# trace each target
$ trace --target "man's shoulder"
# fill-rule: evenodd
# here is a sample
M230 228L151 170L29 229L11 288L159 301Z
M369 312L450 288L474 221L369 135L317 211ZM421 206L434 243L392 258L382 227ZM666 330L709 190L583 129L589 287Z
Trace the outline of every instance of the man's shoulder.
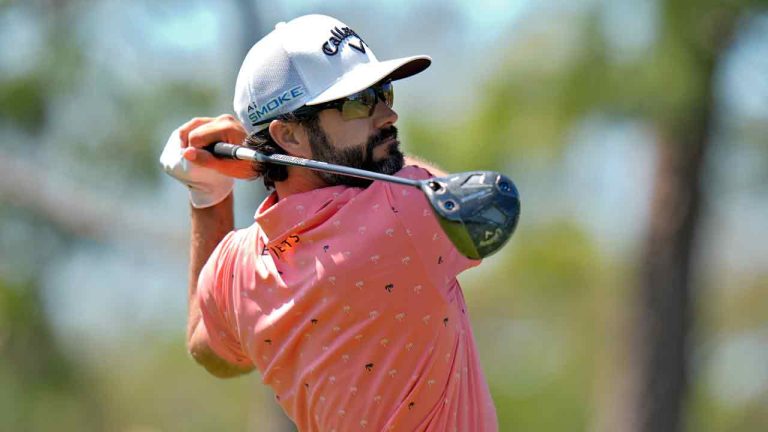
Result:
M399 171L394 176L400 177L407 178L415 180L421 180L430 178L434 177L432 173L426 168L417 164L411 164L405 166Z
M261 228L256 221L249 226L236 229L228 233L222 240L220 244L227 248L236 250L250 247L259 237L261 230Z

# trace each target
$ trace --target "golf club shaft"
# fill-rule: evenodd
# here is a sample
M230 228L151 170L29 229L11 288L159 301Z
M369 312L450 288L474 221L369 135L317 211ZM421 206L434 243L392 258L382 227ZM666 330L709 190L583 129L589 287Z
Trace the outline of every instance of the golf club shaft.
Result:
M365 170L322 162L280 154L266 155L244 146L230 144L219 142L203 148L218 157L243 160L256 161L264 163L272 163L282 165L302 167L320 171L349 176L372 180L377 180L420 188L420 182L414 180L383 174Z

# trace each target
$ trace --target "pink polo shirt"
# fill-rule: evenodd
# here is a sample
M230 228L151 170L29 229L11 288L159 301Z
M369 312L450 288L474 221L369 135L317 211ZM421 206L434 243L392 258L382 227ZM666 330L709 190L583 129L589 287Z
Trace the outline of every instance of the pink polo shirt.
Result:
M274 193L259 206L253 226L227 234L210 257L201 273L198 287L209 344L220 357L234 364L255 366L299 431L497 431L496 412L480 365L468 317L468 312L456 274L480 263L461 256L442 231L424 195L413 188L376 181L366 189L335 186L289 196L277 201ZM431 176L425 169L409 165L396 175L420 180Z

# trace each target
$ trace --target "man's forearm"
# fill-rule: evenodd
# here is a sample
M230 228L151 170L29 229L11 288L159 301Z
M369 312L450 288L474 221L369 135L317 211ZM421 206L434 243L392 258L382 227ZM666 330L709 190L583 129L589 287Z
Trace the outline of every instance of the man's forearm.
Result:
M201 209L191 208L190 262L189 267L188 304L188 316L187 339L190 340L201 318L197 295L197 284L199 275L207 260L218 244L234 227L233 208L233 196L231 192L222 202L214 206Z

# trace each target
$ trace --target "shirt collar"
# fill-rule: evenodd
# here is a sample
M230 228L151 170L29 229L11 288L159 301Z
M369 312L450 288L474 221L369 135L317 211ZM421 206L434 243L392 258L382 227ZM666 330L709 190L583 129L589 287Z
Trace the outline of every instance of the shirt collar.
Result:
M276 192L272 192L260 205L254 217L256 221L266 235L269 245L280 242L290 235L307 230L322 223L338 211L340 207L359 193L363 189L344 186L333 186L313 190L306 192L293 194L283 198L278 201Z

